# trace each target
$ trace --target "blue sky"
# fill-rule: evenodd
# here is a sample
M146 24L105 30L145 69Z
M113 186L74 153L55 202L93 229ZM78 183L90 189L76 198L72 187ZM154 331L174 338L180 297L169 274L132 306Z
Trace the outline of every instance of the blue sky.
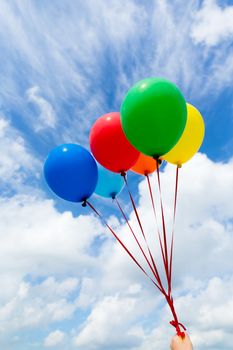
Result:
M174 282L178 310L188 325L196 349L232 349L233 318L227 311L233 304L233 299L226 290L233 291L232 256L233 238L232 221L233 213L231 208L233 169L232 157L233 137L232 101L233 51L233 6L231 1L206 0L202 1L169 1L165 0L135 1L131 0L49 1L2 1L0 8L0 42L1 54L0 77L0 142L2 151L0 161L0 216L1 261L0 274L1 284L6 287L0 292L0 342L5 350L48 349L131 349L135 350L168 349L171 332L168 325L169 313L159 296L127 259L95 217L82 208L58 199L48 190L42 175L42 168L45 157L54 146L67 142L79 143L87 147L90 127L99 116L107 112L119 110L124 94L138 80L151 76L162 76L175 82L181 89L186 99L200 110L205 120L206 133L201 152L183 170L177 228L177 257L175 263ZM146 184L140 177L130 174L130 182L140 211L150 232L150 222ZM100 202L95 198L95 202L115 226L119 227L119 217L109 202ZM170 188L174 177L174 169L167 166L162 175L163 182ZM124 191L121 197L130 218L135 223L126 195ZM167 190L164 201L169 213L170 195ZM124 237L123 224L118 233ZM221 321L221 313L226 313L225 321Z

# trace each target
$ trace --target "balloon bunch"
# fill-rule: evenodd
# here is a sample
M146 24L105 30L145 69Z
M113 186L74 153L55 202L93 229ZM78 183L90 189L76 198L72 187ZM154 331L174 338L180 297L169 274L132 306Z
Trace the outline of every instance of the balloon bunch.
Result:
M63 199L74 202L81 202L84 207L88 205L103 222L137 266L150 280L165 298L174 318L170 323L176 330L177 334L183 338L185 327L179 322L173 302L172 291L172 275L174 236L174 229L177 201L179 168L193 156L199 149L204 137L204 122L200 113L195 107L187 103L177 86L167 80L159 78L147 78L139 82L130 89L123 100L120 112L109 113L102 116L94 123L90 132L90 147L92 154L79 145L71 144L66 144L59 146L50 152L44 164L44 173L46 181L53 192ZM146 177L150 198L157 225L158 246L160 250L165 274L165 283L161 277L156 260L153 255L132 194L129 186L127 174L128 169ZM113 199L125 221L150 272L146 270L89 200L94 191L99 196ZM170 243L167 236L159 167L163 159L176 165L176 174L172 233ZM140 239L135 232L117 197L125 185L126 187L139 229ZM162 230L159 229L155 202L150 177L152 173L156 174L158 184Z

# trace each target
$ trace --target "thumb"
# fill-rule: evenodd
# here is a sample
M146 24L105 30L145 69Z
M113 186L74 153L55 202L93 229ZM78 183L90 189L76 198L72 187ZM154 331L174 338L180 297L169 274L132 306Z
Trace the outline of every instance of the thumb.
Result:
M171 343L171 347L170 345L171 350L193 350L193 347L190 338L186 332L185 334L185 338L182 339L181 337L176 335L176 336L173 337Z

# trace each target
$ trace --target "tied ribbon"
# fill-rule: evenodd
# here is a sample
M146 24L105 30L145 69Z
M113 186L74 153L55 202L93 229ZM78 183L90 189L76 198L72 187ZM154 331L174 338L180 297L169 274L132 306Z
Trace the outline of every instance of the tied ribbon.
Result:
M185 332L183 332L187 330L186 329L185 326L177 321L173 320L169 322L171 323L170 324L175 328L176 328L176 332L178 336L180 336L183 340L185 337ZM182 331L181 332L180 325L183 329L184 331Z

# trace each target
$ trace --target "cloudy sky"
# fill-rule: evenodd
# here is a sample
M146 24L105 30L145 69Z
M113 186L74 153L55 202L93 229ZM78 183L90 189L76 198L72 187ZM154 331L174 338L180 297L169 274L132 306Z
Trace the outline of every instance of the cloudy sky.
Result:
M186 99L200 110L205 120L206 136L200 153L181 169L174 264L174 297L180 320L187 326L196 350L232 350L233 336L233 156L232 80L233 72L233 5L231 0L172 0L104 0L72 1L0 0L0 143L1 148L0 165L0 347L5 350L53 349L60 350L126 350L168 350L170 339L174 331L169 325L171 317L163 299L152 285L133 264L94 215L87 209L58 199L48 190L42 175L43 162L48 152L55 146L65 142L79 143L87 147L89 130L94 120L104 113L119 110L124 95L129 87L139 80L149 76L162 76L175 82L182 90ZM145 179L130 173L129 178L145 228L149 234L155 229ZM130 247L134 248L127 229L111 203L94 198L96 204ZM165 166L161 175L168 222L171 208L175 171L173 166ZM136 225L126 192L122 192L120 199L132 222Z

